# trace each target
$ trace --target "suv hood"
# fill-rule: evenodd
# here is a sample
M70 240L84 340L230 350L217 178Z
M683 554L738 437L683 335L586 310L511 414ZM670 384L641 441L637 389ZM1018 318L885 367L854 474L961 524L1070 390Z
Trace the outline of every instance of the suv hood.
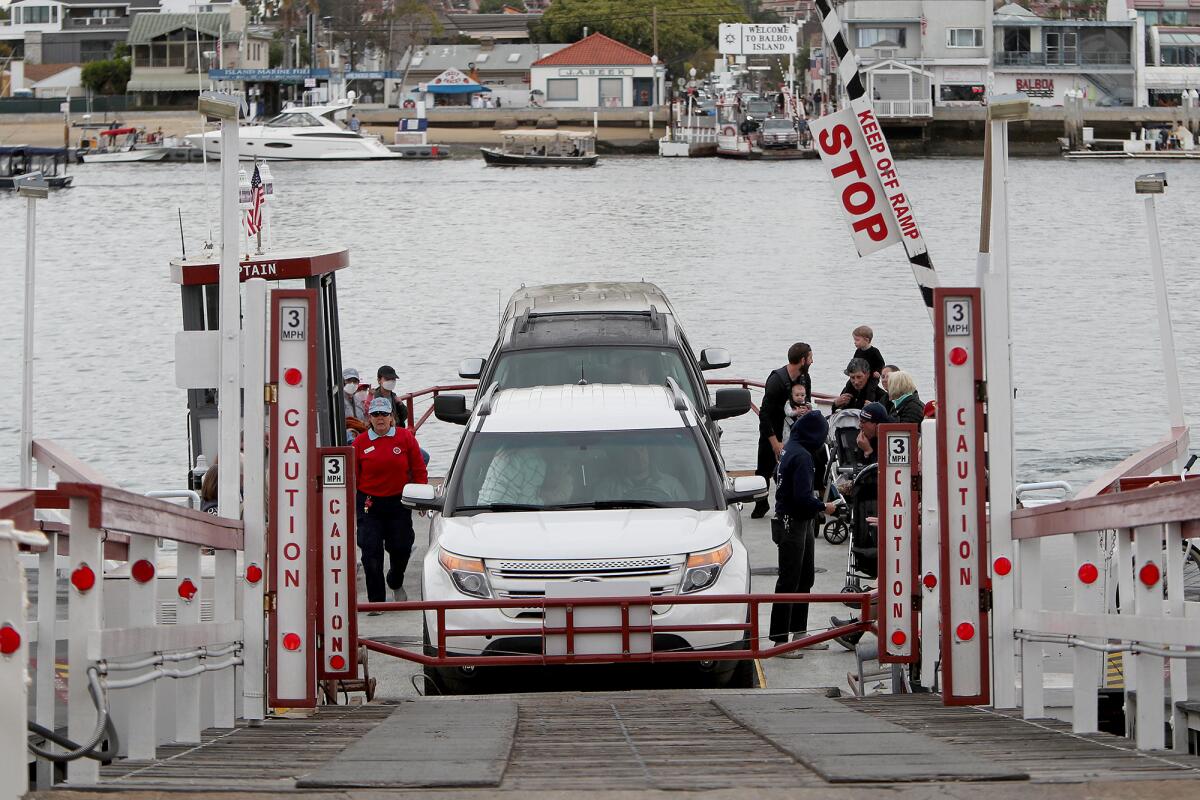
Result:
M490 513L442 519L438 544L444 549L463 556L486 559L583 559L662 556L695 552L720 546L735 534L733 515L726 511L697 511L689 509L636 509Z

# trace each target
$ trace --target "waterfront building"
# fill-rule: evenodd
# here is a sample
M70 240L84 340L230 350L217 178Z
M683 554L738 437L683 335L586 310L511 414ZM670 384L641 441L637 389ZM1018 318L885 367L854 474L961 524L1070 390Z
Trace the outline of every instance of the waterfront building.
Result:
M963 0L929 3L918 0L847 0L842 17L849 43L858 56L869 93L875 99L876 113L881 117L930 118L934 105L979 104L986 92L993 4L991 0Z
M500 98L503 105L526 105L529 99L531 66L540 59L558 52L569 45L560 43L514 43L485 40L478 44L430 44L408 49L387 81L387 103L392 106L402 105L404 98L415 97L420 85L429 83L448 70L456 70L470 76L491 90L493 96Z
M1062 106L1067 90L1083 91L1086 104L1105 106L1133 106L1137 102L1141 40L1137 18L1103 19L1047 19L1011 2L997 10L993 18L994 88L996 93L1025 92L1036 106Z
M35 98L60 98L70 96L80 97L83 93L81 82L81 66L77 64L34 64L14 59L10 65L10 77L12 90L29 89Z
M1138 104L1153 106L1176 106L1182 103L1185 91L1200 90L1200 9L1174 0L1126 0L1130 13L1135 14L1144 27L1142 41L1144 54L1143 65L1143 91Z
M139 15L133 19L128 38L132 59L131 77L127 89L130 94L137 94L142 105L194 105L199 87L209 88L208 71L218 69L267 69L269 62L270 31L248 25L245 8L237 1L226 4L212 4L213 11L202 13L160 13Z
M13 0L9 5L9 19L0 21L0 42L11 48L14 59L22 59L28 64L78 64L114 57L116 45L126 41L132 19L145 12L157 12L159 0Z
M602 108L647 107L665 102L665 67L655 58L600 33L593 34L534 63L531 69L530 82L533 93L541 92L542 102L548 107Z

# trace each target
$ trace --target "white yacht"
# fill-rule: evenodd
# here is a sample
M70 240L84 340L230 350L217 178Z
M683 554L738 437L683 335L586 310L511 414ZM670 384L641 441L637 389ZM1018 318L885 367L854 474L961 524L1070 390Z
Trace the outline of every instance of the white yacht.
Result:
M377 138L350 130L334 117L344 117L353 104L351 100L342 100L320 105L286 107L278 116L262 124L245 126L239 129L239 159L247 160L359 160L400 158L400 154L392 152ZM220 158L220 130L186 136L194 145L206 148L209 157Z

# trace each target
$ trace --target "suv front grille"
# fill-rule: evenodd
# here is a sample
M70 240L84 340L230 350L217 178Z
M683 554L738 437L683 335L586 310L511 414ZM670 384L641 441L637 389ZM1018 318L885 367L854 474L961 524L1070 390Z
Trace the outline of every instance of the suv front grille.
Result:
M491 586L496 596L504 599L539 599L545 596L546 582L577 581L613 582L628 581L643 585L649 580L651 594L656 597L676 594L686 557L680 555L628 559L519 561L487 560L485 564ZM503 609L506 616L523 619L542 619L541 610ZM654 614L664 613L668 606L655 606Z

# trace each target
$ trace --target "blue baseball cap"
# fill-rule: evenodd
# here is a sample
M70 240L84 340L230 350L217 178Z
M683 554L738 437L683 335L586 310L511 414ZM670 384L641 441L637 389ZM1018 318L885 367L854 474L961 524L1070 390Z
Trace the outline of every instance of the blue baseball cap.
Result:
M381 413L386 413L390 414L394 413L393 403L391 399L387 397L376 397L370 403L368 411L369 414Z

